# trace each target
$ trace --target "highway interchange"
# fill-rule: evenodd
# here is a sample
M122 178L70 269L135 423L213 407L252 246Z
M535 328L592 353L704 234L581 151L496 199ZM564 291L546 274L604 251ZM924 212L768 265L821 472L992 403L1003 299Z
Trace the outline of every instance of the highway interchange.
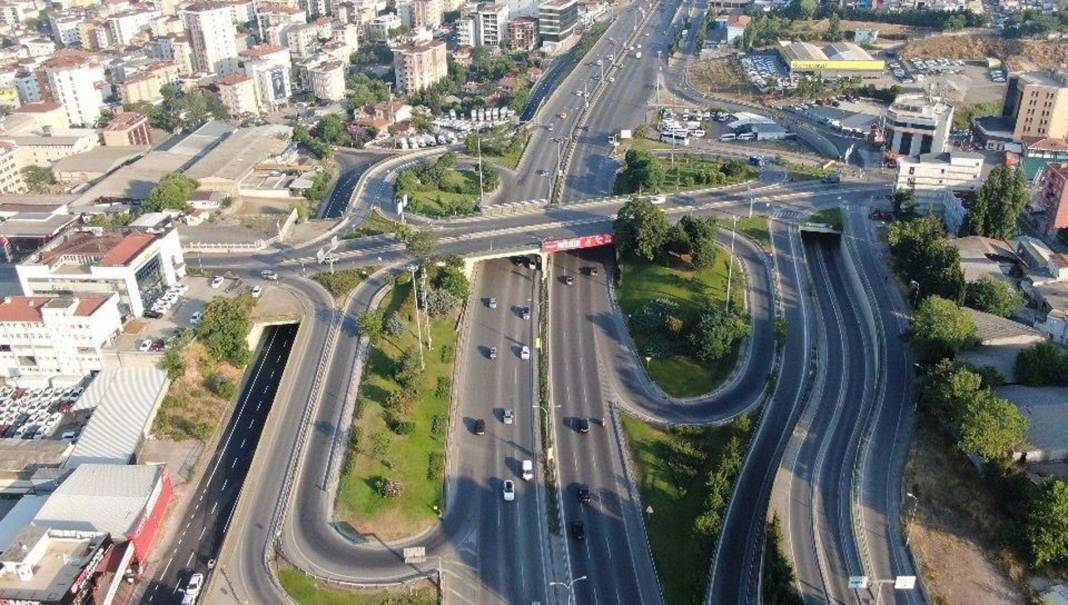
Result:
M771 170L748 192L740 186L674 196L663 207L672 219L685 214L745 214L748 205L772 216L770 246L740 238L735 252L745 272L753 331L738 371L716 393L684 403L665 397L642 370L613 298L610 248L552 255L544 275L499 259L478 264L459 337L456 405L451 416L444 505L440 524L399 544L343 533L333 520L333 504L367 343L356 330L354 317L375 305L385 291L388 274L407 263L403 245L387 237L345 240L336 252L337 267L386 266L361 284L341 306L305 275L315 267L315 246L223 258L203 256L203 265L253 277L263 268L279 269L283 285L299 294L306 312L254 460L211 581L211 603L287 603L271 569L276 558L323 580L362 586L388 585L422 577L443 577L446 601L483 603L566 602L567 591L550 584L586 576L574 586L577 603L658 603L663 601L645 534L642 509L614 419L626 411L660 424L718 424L759 409L759 423L733 496L710 572L708 603L757 603L765 523L771 507L785 517L789 546L806 602L856 602L844 580L861 572L881 581L913 573L898 521L900 480L911 422L911 364L899 339L904 305L895 289L885 287L885 260L863 206L888 192L884 183L847 181L837 188L787 181ZM622 200L607 198L618 163L608 156L607 135L643 122L659 66L654 53L671 42L678 2L622 7L588 57L623 56L623 40L642 41L642 59L629 55L597 81L601 68L589 61L575 67L546 98L532 120L532 137L505 202L549 198L562 131L576 134L558 206L530 205L510 214L427 223L439 232L439 253L480 256L527 252L544 240L608 232ZM341 212L332 196L328 211L355 225L372 205L387 209L391 190L386 172L360 168L351 174L353 197ZM535 360L520 360L515 347L533 344L539 313L548 313L551 400L538 409ZM801 234L798 220L815 209L842 205L850 201L844 245ZM529 483L517 476L523 459L556 466L563 535L548 530L548 492L539 471ZM537 427L540 414L549 414L556 457L544 460ZM919 595L882 586L881 602L913 602ZM408 546L426 547L426 561L405 565L401 551ZM499 485L507 478L518 483L516 502L502 502ZM790 326L784 345L777 344L772 325L778 315ZM580 543L566 536L574 521L583 521L587 538ZM598 83L588 110L574 91ZM590 486L592 501L581 505L575 495L579 485ZM539 308L538 288L548 289L549 308ZM595 420L587 434L575 430L582 418ZM472 421L485 419L486 435L475 435ZM515 424L502 423L505 407L514 411ZM485 356L487 346L498 346L498 360ZM528 304L534 313L528 321L517 311ZM571 287L558 280L567 274L576 278ZM797 491L781 498L782 483Z

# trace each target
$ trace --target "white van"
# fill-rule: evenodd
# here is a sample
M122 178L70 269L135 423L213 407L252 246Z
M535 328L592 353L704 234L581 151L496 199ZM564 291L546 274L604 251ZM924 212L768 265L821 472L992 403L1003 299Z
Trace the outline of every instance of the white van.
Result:
M756 134L751 132L746 132L748 133L743 133L738 135L736 140L741 140L750 141L756 139Z
M737 134L731 133L728 133L720 135L719 140L722 141L733 141L739 138Z

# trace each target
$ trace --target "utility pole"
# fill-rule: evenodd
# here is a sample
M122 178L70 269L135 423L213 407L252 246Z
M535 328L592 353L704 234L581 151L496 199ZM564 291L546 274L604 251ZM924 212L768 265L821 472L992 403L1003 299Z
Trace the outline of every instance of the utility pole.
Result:
M751 184L747 181L747 196L749 204L748 215L749 218L752 218L753 214L753 197L751 191Z
M427 283L427 271L426 264L424 264L421 271L422 277L422 285L423 307L426 314L426 329L427 347L428 351L433 350L432 345L431 324L428 312L427 299L428 290Z
M417 337L419 352L421 369L425 370L425 363L423 353L422 329L421 325L419 305L418 288L416 274L416 266L413 264L408 266L411 276L413 291L413 298L415 305L415 311L417 326Z
M731 289L734 259L735 240L737 231L737 215L732 215L733 221L731 242L728 275L726 298L725 310L729 313L731 301Z

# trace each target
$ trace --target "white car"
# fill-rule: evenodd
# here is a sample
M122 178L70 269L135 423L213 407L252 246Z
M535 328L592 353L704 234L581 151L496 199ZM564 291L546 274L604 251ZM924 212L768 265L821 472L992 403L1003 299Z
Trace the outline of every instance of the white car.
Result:
M151 339L145 339L141 341L141 342L138 348L139 352L150 352L153 342Z
M523 360L529 360L530 356L530 351L529 346L523 345L520 352L520 355Z
M202 318L203 314L200 310L196 312L194 312L190 319L191 326L196 326Z
M533 464L531 460L522 460L522 478L527 481L533 480Z
M510 480L505 480L503 483L503 497L504 501L510 502L515 500L515 489L514 482Z
M653 196L649 198L650 203L654 205L660 205L666 203L666 197L661 195Z
M188 582L184 590L185 595L194 597L200 593L203 585L204 576L200 573L193 573L190 577Z
M210 283L210 287L214 289L219 288L223 283L225 279L221 276L215 276Z
M503 423L507 425L514 424L514 412L510 409L505 409L502 415Z
M251 292L251 296L254 298L258 298L262 295L263 289L262 291L262 287L257 285L252 288Z

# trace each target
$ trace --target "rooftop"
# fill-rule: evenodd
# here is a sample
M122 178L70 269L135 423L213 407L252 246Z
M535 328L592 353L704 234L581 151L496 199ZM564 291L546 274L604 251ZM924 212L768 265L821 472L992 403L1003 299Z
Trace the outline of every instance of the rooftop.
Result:
M90 317L110 298L106 296L83 295L76 298L72 297L4 297L0 302L0 322L43 322L43 309L71 309L70 315L82 317Z
M103 130L108 131L117 131L127 129L143 121L147 120L147 116L141 113L132 111L123 111L115 114Z
M105 368L99 373L73 407L73 411L93 409L93 413L83 431L67 463L67 467L74 468L86 464L128 464L148 426L152 421L168 385L166 373L154 367L142 368Z
M69 263L105 266L124 266L131 262L156 239L156 235L128 229L107 230L96 228L70 232L47 245L38 252L36 261L28 264L45 264L49 265Z
M85 464L75 469L56 489L34 519L34 523L62 530L103 532L111 535L114 540L120 541L128 537L135 529L164 470L161 465Z
M45 113L63 108L63 104L56 102L42 101L40 102L33 102L24 104L13 111L17 113Z
M45 237L52 236L78 220L76 216L65 214L55 214L40 212L24 212L16 214L0 224L0 237L12 239L23 238Z
M1061 88L1068 87L1068 72L1051 70L1049 71L1037 71L1022 73L1018 75L1021 81L1027 84Z
M0 574L0 600L31 602L37 601L50 602L60 602L82 573L84 568L107 539L103 534L88 535L84 537L61 537L57 535L41 536L38 529L30 530L33 535L27 534L25 526L15 540L26 540L37 536L48 540L47 550L34 568L32 579L23 580L14 575Z
M249 77L243 74L233 73L221 77L217 80L217 84L221 86L230 86L249 81L251 80Z
M1068 387L1031 387L1020 385L1007 385L994 389L997 395L1008 400L1017 405L1030 420L1030 428L1028 434L1028 440L1033 449L1052 450L1062 450L1068 448Z
M44 62L44 67L51 69L64 69L78 67L92 62L96 58L93 54L79 49L69 48L64 48L53 54L48 60Z
M269 157L280 153L288 147L288 137L279 136L291 133L291 127L275 125L266 125L236 130L205 155L195 161L186 171L187 176L198 180L209 179L224 179L238 182L245 178L255 166Z
M53 172L60 178L70 177L75 173L88 173L90 180L112 171L146 153L150 148L146 146L98 146L90 150L65 157L55 161L52 166ZM109 125L108 130L113 130Z
M240 50L239 55L249 57L260 57L286 50L283 46L268 44L260 44L241 51Z
M45 439L37 440L15 439L0 439L0 472L17 473L32 471L39 467L55 467L61 465L66 459L72 445L68 440ZM6 544L0 538L0 549L6 548Z

